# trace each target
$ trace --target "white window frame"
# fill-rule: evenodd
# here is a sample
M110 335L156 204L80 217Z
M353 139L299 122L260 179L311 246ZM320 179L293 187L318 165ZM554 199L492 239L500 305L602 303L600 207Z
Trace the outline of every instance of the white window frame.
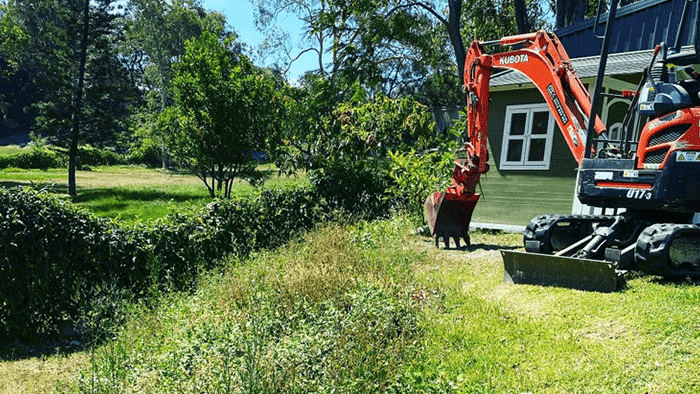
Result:
M547 104L543 103L541 104L511 105L506 107L504 130L503 131L503 139L499 169L504 170L549 170L555 125L555 121ZM529 153L532 128L533 116L534 112L546 112L549 114L547 132L546 134L537 135L536 139L546 139L544 156L543 161L528 161L527 158ZM511 122L513 114L521 114L526 113L526 118L525 135L510 136ZM521 153L521 161L517 162L511 161L507 161L508 145L511 140L523 140L523 149Z

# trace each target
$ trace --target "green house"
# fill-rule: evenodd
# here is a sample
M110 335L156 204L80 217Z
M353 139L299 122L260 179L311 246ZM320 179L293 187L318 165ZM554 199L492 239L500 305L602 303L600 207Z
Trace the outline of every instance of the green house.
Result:
M482 197L473 214L473 222L489 222L524 225L532 218L542 213L592 213L592 208L581 205L574 196L577 165L541 94L526 76L516 71L506 71L493 74L490 85L491 99L488 128L491 170L481 179ZM699 3L676 0L645 0L618 9L603 84L603 91L611 95L602 98L601 116L612 140L617 137L630 104L628 99L612 96L619 95L625 90L635 91L653 56L653 47L663 41L689 54L694 52L692 44L695 40L697 7ZM599 64L601 41L594 30L594 20L590 19L555 32L569 55L573 67L592 95ZM639 130L647 119L636 119L635 130ZM598 25L598 33L602 35L603 25ZM687 29L678 29L684 23ZM607 16L603 15L600 20L605 21ZM686 2L689 6L683 11Z

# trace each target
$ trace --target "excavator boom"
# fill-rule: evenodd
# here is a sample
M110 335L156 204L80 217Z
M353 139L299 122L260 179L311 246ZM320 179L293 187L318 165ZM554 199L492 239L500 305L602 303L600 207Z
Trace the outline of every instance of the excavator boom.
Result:
M568 56L554 33L540 31L535 33L506 37L495 43L505 46L518 45L520 49L491 55L486 53L483 42L473 41L469 46L465 62L464 89L467 94L468 128L465 146L466 159L456 160L451 186L444 192L435 193L426 199L424 207L424 217L437 244L441 237L449 248L449 239L453 239L459 248L461 238L469 245L468 229L472 214L480 195L475 190L480 180L480 175L489 171L487 133L490 95L489 84L493 69L508 69L517 70L530 77L545 98L553 112L560 130L565 130L564 137L574 157L580 163L585 155L586 124L591 113L591 103L590 96L571 65ZM594 124L598 134L605 134L605 127L599 118Z
M493 69L506 69L517 70L529 78L540 92L554 115L556 123L561 131L572 154L579 164L584 160L587 134L586 130L591 114L592 104L590 95L571 65L569 58L555 34L540 31L535 33L505 37L498 41L501 46L521 46L520 49L490 55L485 53L483 44L477 41L472 42L468 51L465 64L464 88L468 95L467 99L469 108L469 141L475 141L479 148L479 153L486 151L487 140L486 135L489 107L489 82ZM599 136L607 132L601 118L597 117L593 127Z

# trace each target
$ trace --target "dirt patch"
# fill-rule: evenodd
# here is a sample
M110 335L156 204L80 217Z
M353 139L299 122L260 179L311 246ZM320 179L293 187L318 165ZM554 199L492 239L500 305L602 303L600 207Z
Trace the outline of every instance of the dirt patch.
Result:
M577 331L577 334L586 339L599 341L623 339L629 331L629 328L623 323L619 321L601 321L597 323Z

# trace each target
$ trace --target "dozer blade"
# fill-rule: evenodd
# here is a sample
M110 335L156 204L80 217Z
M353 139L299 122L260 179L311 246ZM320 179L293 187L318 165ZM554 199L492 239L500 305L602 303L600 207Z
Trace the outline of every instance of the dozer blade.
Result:
M468 247L470 243L468 232L469 226L474 209L480 195L477 193L469 195L462 195L456 196L442 192L440 193L434 193L427 198L424 205L424 217L429 227L431 234L435 239L435 245L439 247L439 239L443 239L446 247L449 248L449 239L452 238L456 242L456 247L460 248L460 239L464 239Z
M501 250L504 264L504 282L508 283L563 287L588 291L613 292L620 288L624 285L623 272L616 269L616 264L611 262L525 252Z

